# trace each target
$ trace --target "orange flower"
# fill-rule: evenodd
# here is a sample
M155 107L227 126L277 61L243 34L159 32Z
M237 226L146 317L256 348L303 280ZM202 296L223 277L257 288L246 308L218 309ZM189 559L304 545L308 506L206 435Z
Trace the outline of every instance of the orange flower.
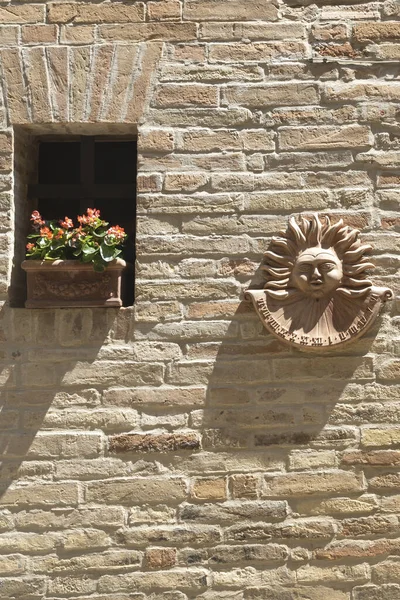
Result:
M64 220L60 220L59 223L64 229L68 229L73 228L73 222L69 217L65 216Z
M65 232L61 229L57 229L59 230L54 234L54 238L57 239L61 239L63 237L64 233Z
M28 252L31 252L35 246L35 244L33 243L28 243L27 245L26 243L26 248Z
M49 228L47 227L42 227L40 230L40 235L43 237L45 237L50 240L53 238L53 234Z

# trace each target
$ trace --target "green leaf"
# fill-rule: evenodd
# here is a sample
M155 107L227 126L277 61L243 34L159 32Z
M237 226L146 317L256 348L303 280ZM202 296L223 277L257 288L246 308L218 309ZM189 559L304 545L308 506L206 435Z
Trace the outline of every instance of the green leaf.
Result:
M84 255L89 255L94 254L98 251L98 247L95 247L84 244L82 247L82 251Z
M100 247L100 254L102 259L106 262L111 262L115 257L115 248L109 246L104 243L102 243Z

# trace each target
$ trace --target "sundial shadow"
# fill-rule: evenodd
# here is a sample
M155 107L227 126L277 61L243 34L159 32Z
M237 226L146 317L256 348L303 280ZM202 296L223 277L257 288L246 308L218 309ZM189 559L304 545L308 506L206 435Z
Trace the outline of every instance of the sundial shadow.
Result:
M348 345L339 346L335 349L326 348L301 351L279 340L264 328L251 303L243 300L232 318L225 338L221 341L207 387L207 396L203 419L203 449L209 453L216 453L229 474L258 479L257 487L235 487L235 477L231 478L230 498L273 498L288 499L271 491L268 482L271 474L326 468L330 469L347 468L340 465L340 450L359 446L358 431L354 419L341 412L341 402L351 403L357 385L374 381L372 358L368 356L380 326L381 319L361 338ZM251 284L252 289L262 287L258 271Z
M95 381L86 383L73 381L76 369L81 373L98 358L100 350L114 325L118 311L111 309L41 309L37 310L15 309L3 305L0 315L5 352L0 365L1 392L0 397L0 503L8 504L4 495L15 480L24 484L34 480L38 484L51 482L53 478L52 460L74 458L73 449L77 442L77 436L85 425L79 423L79 410L91 410L100 405L100 395L96 388Z

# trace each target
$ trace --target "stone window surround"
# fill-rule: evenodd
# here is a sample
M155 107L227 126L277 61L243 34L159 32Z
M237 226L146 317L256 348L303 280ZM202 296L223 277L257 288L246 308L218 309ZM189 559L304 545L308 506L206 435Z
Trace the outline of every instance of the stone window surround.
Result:
M25 255L25 244L31 206L27 198L27 186L37 170L36 153L37 141L44 135L63 137L75 135L114 136L128 136L138 139L138 155L141 151L141 138L138 133L145 120L151 97L154 77L162 54L162 43L150 42L128 46L115 44L105 47L95 47L87 62L75 63L73 73L71 63L63 77L59 71L54 70L52 75L51 68L59 68L59 56L51 53L52 49L47 49L46 55L36 56L33 52L26 54L10 51L8 64L3 62L5 92L8 100L6 107L7 132L12 134L13 163L11 205L11 222L14 238L8 278L9 293L6 298L12 306L23 306L25 295L25 277L20 265ZM126 71L121 83L116 82L112 72L119 60L123 64L123 58L130 59L130 71ZM63 95L68 98L66 107L61 107L59 100ZM93 103L97 108L97 114L93 108ZM80 115L81 120L73 120Z

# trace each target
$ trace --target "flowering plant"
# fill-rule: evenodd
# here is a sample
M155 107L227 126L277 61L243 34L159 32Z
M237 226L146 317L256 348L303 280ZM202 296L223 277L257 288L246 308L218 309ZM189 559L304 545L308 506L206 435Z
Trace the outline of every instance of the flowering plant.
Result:
M116 226L108 227L110 224L100 218L100 210L88 208L85 214L77 217L80 226L75 227L73 221L67 216L62 220L44 221L39 212L35 210L31 216L33 231L28 237L29 242L26 246L26 255L27 259L46 260L79 260L85 263L92 263L95 271L103 271L108 264L120 255L122 246L127 236L123 228Z

